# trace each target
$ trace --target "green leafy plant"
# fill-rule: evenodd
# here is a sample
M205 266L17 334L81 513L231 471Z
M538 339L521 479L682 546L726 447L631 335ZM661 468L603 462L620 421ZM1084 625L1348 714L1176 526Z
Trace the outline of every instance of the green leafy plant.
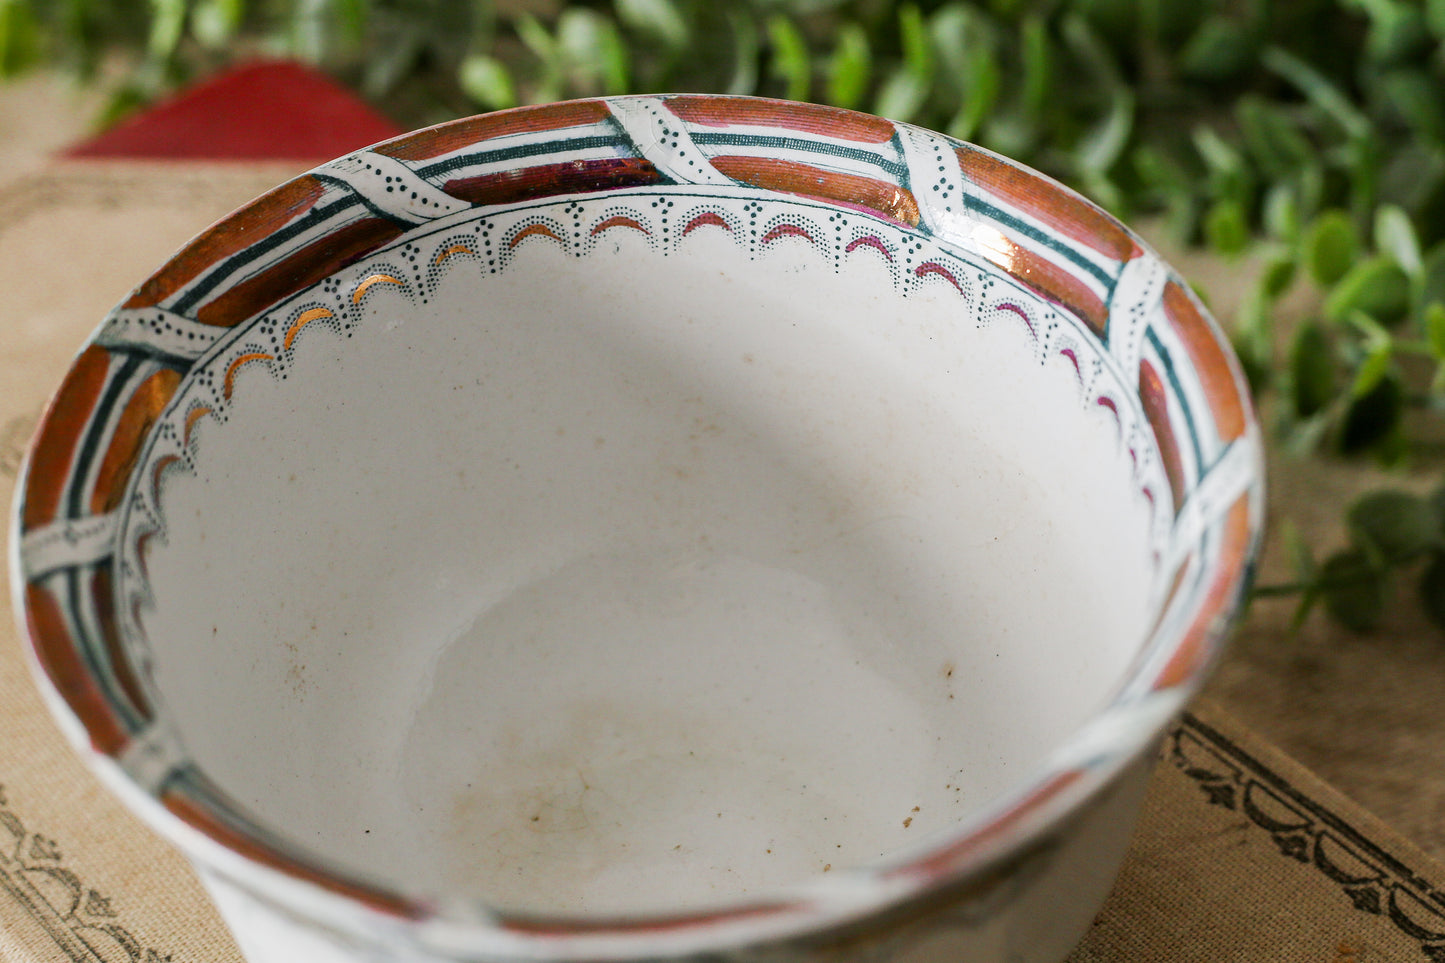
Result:
M701 90L815 99L948 131L1052 173L1129 219L1158 214L1176 236L1226 257L1257 259L1259 279L1227 326L1269 418L1270 444L1298 458L1368 458L1386 466L1431 465L1421 433L1445 411L1445 0L1211 0L1190 4L1135 0L601 0L39 0L0 0L0 78L42 63L63 63L83 78L118 75L107 120L226 62L257 54L286 54L320 65L409 127L514 104L611 93ZM1440 531L1445 501L1384 490L1347 509L1351 544L1316 564L1310 549L1293 538L1297 579L1259 593L1299 595L1301 617L1319 602L1344 624L1363 630L1380 621L1389 581L1405 572L1418 579L1427 613L1445 627L1445 557ZM1286 298L1316 306L1286 331L1276 322Z

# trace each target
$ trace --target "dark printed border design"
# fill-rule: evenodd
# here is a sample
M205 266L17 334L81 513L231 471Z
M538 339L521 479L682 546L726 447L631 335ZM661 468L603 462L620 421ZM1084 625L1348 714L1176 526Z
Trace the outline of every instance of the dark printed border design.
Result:
M1201 786L1207 803L1244 814L1256 826L1269 832L1281 855L1314 867L1336 883L1358 911L1388 918L1400 931L1418 942L1427 959L1445 963L1445 893L1334 813L1310 798L1208 724L1187 712L1166 742L1165 757Z
M4 786L0 784L0 889L18 903L47 933L61 952L75 963L170 963L172 956L142 945L129 931L115 921L117 913L109 897L83 883L76 873L65 866L62 852L55 840L28 829L9 806Z

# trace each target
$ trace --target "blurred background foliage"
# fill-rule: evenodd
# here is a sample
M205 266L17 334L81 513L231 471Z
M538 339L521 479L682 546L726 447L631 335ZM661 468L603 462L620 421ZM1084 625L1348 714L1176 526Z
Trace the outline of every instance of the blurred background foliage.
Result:
M104 124L198 76L251 56L287 56L314 63L404 126L416 127L484 110L581 96L666 91L732 92L829 103L912 122L982 144L1054 175L1128 219L1159 217L1176 237L1230 258L1248 254L1260 267L1236 317L1224 319L1269 417L1269 440L1277 452L1306 456L1372 458L1387 466L1432 465L1445 401L1445 0L729 0L63 0L0 0L0 77L57 63L113 91ZM1301 619L1317 601L1352 628L1367 629L1380 621L1392 581L1408 572L1432 618L1445 627L1445 489L1428 498L1387 489L1348 507L1349 545L1318 562L1302 539L1287 537L1298 578L1259 593L1298 595ZM1309 317L1283 331L1274 320L1280 300L1308 288Z

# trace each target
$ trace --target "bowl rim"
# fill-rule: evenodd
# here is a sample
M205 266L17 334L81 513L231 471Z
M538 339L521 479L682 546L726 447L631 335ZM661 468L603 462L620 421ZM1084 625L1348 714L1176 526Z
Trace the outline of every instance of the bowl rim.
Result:
M264 899L279 895L337 927L402 928L420 948L462 956L500 953L535 959L623 958L672 955L764 942L823 938L859 921L889 914L912 898L996 871L1095 803L1121 770L1147 752L1216 662L1247 590L1263 530L1263 460L1259 428L1242 374L1222 332L1186 286L1174 280L1174 308L1215 367L1207 411L1217 423L1228 418L1239 430L1227 443L1239 446L1242 474L1229 507L1206 520L1221 533L1222 547L1212 559L1201 561L1206 589L1182 600L1169 593L1113 701L1012 789L925 847L915 847L890 860L840 871L762 897L732 900L710 909L628 917L534 915L492 911L477 904L402 892L310 854L253 822L218 788L201 783L181 794L168 776L157 783L138 777L161 764L129 739L68 632L72 652L55 643L54 617L25 564L36 533L66 523L68 535L86 539L79 517L35 524L36 481L65 470L63 448L76 442L77 392L88 385L106 324L88 339L47 406L17 476L10 535L11 592L24 651L52 713L92 767L129 808L202 865ZM859 112L763 98L676 94L592 99L523 107L452 121L387 140L290 180L201 232L107 317L164 303L168 273L187 258L216 257L229 231L248 236L277 230L300 194L315 193L318 176L357 156L409 159L441 147L476 146L500 131L534 135L583 119L661 108L674 123L697 126L743 120L808 135L903 139L919 133L1024 183L1026 196L1038 205L1058 204L1085 214L1133 245L1129 257L1159 258L1139 237L1095 205L1053 180L983 149ZM863 213L916 227L928 214L924 200L899 208L896 190L892 199L865 203ZM798 197L795 182L735 180L741 186ZM133 480L119 471L109 484L125 491ZM636 187L624 175L600 190ZM1188 602L1191 610L1166 622L1165 615ZM401 243L405 229L372 251ZM847 199L813 195L811 199L846 205ZM568 196L565 188L538 200Z

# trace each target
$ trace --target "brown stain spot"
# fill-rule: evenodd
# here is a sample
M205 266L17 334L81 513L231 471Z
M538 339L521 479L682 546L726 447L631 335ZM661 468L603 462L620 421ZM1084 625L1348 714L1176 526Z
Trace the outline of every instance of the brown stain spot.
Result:
M33 447L26 483L22 513L22 528L29 531L56 519L74 454L105 384L110 367L110 355L105 349L92 345L80 354L42 418Z
M906 828L909 828L913 820L911 816L904 818L902 825Z
M113 511L123 499L129 479L152 427L177 390L181 380L180 372L164 367L146 379L129 398L117 421L110 443L102 459L90 501L90 510L94 515Z
M919 207L912 193L896 184L867 177L830 171L804 164L772 158L728 155L712 158L712 164L721 174L755 187L835 202L868 209L896 221L916 227L920 221Z
M610 112L602 101L590 100L511 109L442 124L375 147L376 153L403 160L419 161L449 153L483 141L519 133L547 131L598 123L610 117Z
M758 99L741 99L717 96L683 96L669 98L665 101L669 109L680 118L700 126L750 125L788 129L867 143L885 143L891 139L895 130L894 125L885 119L835 107Z
M150 307L157 304L178 291L215 264L275 232L307 212L323 194L324 186L320 180L307 174L277 188L208 229L187 245L158 272L140 286L125 303L126 308Z
M400 236L404 229L388 220L368 217L348 224L304 247L278 262L227 289L196 312L196 319L203 324L230 327L258 313L286 297L319 282L336 271Z

